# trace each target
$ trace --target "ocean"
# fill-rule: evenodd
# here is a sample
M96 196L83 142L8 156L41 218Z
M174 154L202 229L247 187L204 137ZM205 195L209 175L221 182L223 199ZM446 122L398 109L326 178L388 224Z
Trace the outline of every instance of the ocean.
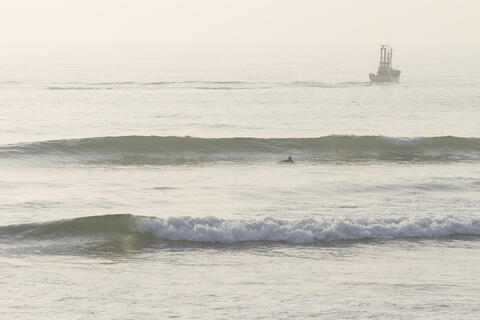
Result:
M393 63L402 73L399 84L370 84L367 73L375 71L377 55L348 56L340 61L335 56L291 59L169 59L165 60L10 62L2 67L0 75L0 319L311 319L472 319L480 316L480 63L467 53L416 56L413 50ZM294 164L278 163L291 155Z

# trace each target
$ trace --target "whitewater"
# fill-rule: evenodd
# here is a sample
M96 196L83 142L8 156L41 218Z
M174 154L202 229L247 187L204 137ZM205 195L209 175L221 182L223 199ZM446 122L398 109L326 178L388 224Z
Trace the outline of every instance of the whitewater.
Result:
M375 86L366 81L372 57L340 65L315 58L291 62L272 60L224 61L140 61L74 64L62 61L28 67L7 63L0 78L0 298L0 319L161 319L168 318L223 319L288 319L292 318L361 319L472 319L480 314L478 268L480 264L480 81L477 63L452 56L446 70L437 60L403 57L401 82ZM294 164L279 163L291 155Z

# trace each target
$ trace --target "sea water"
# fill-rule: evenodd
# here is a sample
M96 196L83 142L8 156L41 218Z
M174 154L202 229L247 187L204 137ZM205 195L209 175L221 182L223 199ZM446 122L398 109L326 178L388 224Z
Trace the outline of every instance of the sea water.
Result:
M399 84L371 84L366 80L375 67L375 57L338 61L334 58L201 60L60 61L36 63L13 62L1 68L0 97L0 319L32 319L281 319L302 318L349 319L471 319L480 316L480 75L479 61L447 55L434 60L410 55L396 64L403 72ZM278 164L291 155L295 164Z

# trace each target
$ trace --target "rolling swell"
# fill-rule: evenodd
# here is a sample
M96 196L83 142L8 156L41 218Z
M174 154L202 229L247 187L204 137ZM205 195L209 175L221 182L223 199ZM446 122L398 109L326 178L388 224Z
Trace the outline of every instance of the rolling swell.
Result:
M208 243L269 242L285 242L295 244L320 242L324 241L382 239L429 238L446 237L456 235L480 236L480 218L476 217L447 215L449 216L417 218L401 217L370 217L366 218L330 217L312 219L284 220L270 217L259 220L232 220L209 217L202 218L182 217L161 218L127 215L109 215L86 217L42 223L35 223L6 226L0 227L0 239L20 241L25 240L56 240L68 239L77 237L110 239L116 237L122 237L134 235L172 241L186 241Z
M43 159L47 161L89 163L99 163L119 165L173 165L207 163L220 161L231 162L249 162L276 161L288 155L294 156L297 160L305 162L329 162L388 161L427 162L480 161L480 138L466 138L449 136L435 137L401 138L378 136L349 136L333 135L315 138L203 138L167 136L134 136L100 137L78 139L56 140L6 145L0 146L0 159Z
M288 82L270 81L255 82L247 81L211 81L191 80L189 81L159 81L141 82L129 81L107 82L81 83L61 83L48 86L47 88L51 90L89 90L93 89L128 90L149 90L172 89L190 89L213 90L253 90L264 89L287 88L344 88L364 86L371 86L371 82L358 82L354 81L340 82L299 81Z

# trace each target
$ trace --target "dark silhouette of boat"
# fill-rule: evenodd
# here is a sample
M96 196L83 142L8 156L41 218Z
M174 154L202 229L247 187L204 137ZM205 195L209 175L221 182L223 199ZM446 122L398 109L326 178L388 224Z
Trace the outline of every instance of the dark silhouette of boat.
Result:
M369 77L372 82L395 82L399 81L400 76L401 72L400 70L396 70L392 68L392 61L393 49L388 45L380 45L380 61L378 69L376 74L372 73L369 74Z

